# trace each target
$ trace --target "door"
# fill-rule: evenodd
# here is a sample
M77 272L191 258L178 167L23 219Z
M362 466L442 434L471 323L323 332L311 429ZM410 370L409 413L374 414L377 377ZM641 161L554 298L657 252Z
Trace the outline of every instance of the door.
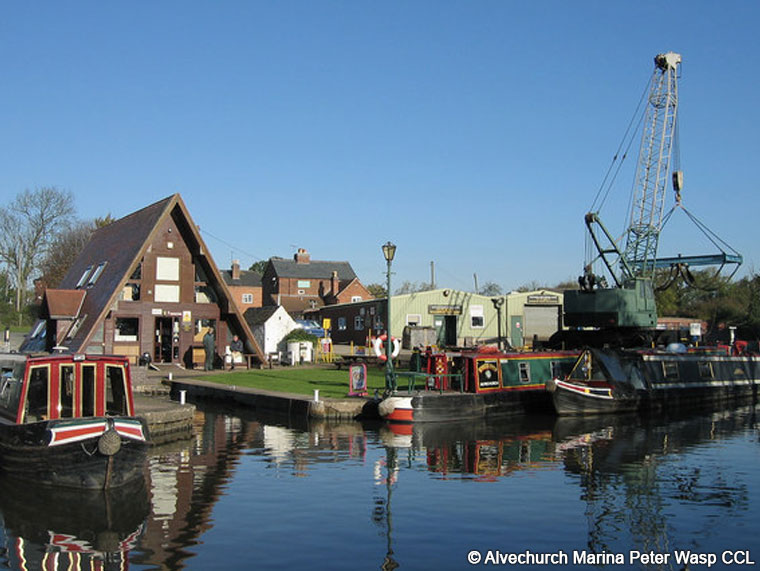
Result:
M535 338L540 341L547 341L559 328L559 306L525 306L524 325L523 330L525 338L531 340Z
M457 345L457 316L451 315L447 315L445 318L445 345L451 347Z
M155 329L156 335L154 357L155 362L168 363L177 362L179 359L180 348L179 347L179 318L167 317L157 317L155 321Z

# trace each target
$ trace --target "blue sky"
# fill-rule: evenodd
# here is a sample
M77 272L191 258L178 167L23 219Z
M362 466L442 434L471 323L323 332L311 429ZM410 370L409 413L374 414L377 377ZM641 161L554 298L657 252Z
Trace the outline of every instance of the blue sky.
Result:
M80 217L122 216L179 191L220 267L226 268L234 257L244 265L273 256L289 257L301 246L316 259L349 260L364 283L384 282L385 265L379 246L389 239L398 244L393 283L430 281L430 262L435 261L438 286L472 290L475 273L480 284L494 281L507 290L535 281L551 285L580 275L584 258L584 219L653 69L654 55L673 50L683 55L680 89L680 157L686 180L685 205L746 258L742 274L760 269L757 223L758 91L760 3L754 2L383 1L251 1L4 2L0 22L0 68L2 75L0 186L3 204L25 188L56 186L73 192ZM633 176L624 172L603 216L613 233L622 233ZM664 234L660 254L701 253L695 229L677 226Z

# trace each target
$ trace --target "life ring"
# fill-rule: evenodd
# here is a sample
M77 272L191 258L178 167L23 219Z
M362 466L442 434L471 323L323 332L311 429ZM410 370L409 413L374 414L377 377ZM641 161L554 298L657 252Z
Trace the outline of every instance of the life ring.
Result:
M387 355L385 354L384 343L388 337L386 333L373 339L372 343L375 354L380 361L387 361ZM399 339L391 336L391 340L393 344L393 349L391 355L392 359L398 356L400 352L401 346Z

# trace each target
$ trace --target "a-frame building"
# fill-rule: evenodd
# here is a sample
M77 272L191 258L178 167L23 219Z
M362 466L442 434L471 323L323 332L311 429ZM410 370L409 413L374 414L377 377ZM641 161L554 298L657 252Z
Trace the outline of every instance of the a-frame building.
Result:
M223 355L234 334L244 341L247 351L263 363L265 358L242 314L238 311L228 288L179 194L174 194L95 231L58 288L46 290L42 305L42 318L21 348L26 351L64 347L69 351L127 355L136 361L146 353L153 362L182 364L189 367L203 362L202 339L209 327L215 328L217 354Z

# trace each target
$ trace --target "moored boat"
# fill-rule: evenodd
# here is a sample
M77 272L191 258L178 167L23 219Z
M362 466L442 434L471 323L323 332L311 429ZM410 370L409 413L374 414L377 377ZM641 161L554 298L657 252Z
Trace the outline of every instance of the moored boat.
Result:
M730 348L697 348L687 349L682 345L677 345L669 350L643 349L634 350L614 349L587 349L578 358L570 373L564 377L556 378L547 383L556 412L561 415L603 414L634 411L671 409L752 398L756 399L760 377L760 360L757 356L731 354Z
M384 398L378 405L379 415L387 421L404 423L452 421L465 419L494 417L531 412L552 413L551 396L546 390L546 381L567 372L578 355L577 351L526 352L504 352L487 347L453 353L442 353L430 355L425 373L401 373L399 379L409 378L408 386L401 380L398 388ZM424 386L417 386L421 378Z
M0 388L0 470L10 476L43 484L88 489L105 489L118 487L143 476L143 468L148 446L148 431L146 421L135 416L129 364L127 357L96 355L53 354L41 356L31 356L4 364Z

